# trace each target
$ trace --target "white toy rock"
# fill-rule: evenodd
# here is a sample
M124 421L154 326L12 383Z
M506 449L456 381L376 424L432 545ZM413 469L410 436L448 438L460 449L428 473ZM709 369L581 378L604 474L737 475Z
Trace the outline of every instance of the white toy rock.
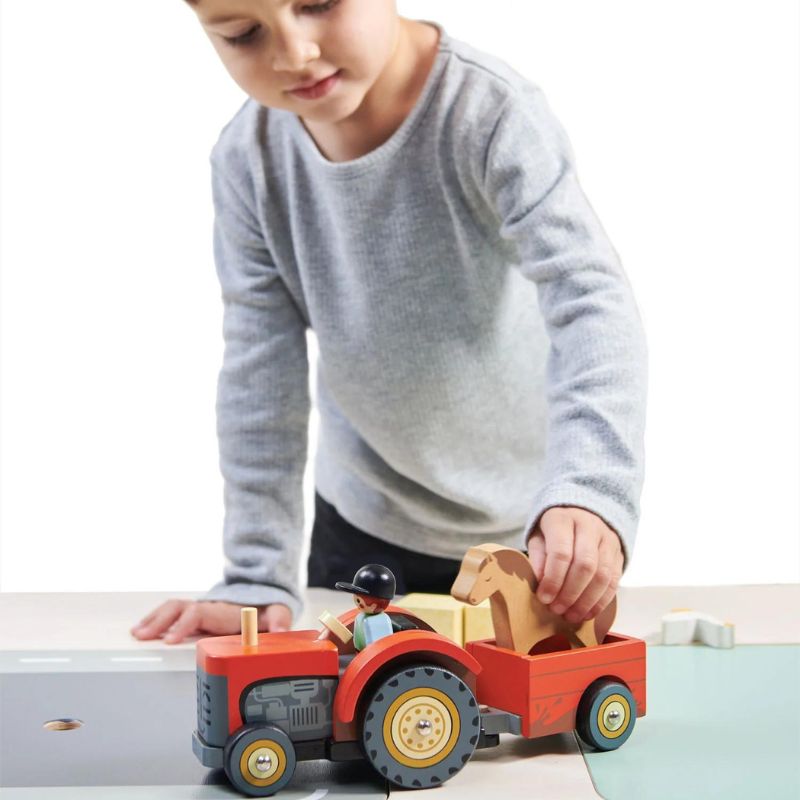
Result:
M676 609L662 617L662 645L684 645L696 642L718 648L733 648L735 628L731 622L723 622L708 614L690 609Z

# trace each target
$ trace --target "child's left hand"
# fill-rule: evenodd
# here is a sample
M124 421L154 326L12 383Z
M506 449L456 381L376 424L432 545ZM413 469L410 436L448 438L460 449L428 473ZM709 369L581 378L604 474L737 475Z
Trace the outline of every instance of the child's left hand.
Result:
M623 566L623 554L619 537L602 519L585 509L572 507L553 507L543 513L528 542L528 552L538 583L537 596L553 613L562 614L572 623L594 618L609 604L615 595Z

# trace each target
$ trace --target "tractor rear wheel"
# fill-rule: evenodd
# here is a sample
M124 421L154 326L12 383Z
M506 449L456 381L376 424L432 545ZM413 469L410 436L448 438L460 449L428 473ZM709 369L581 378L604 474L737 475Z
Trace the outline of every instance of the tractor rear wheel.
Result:
M369 699L363 713L361 736L366 757L377 771L393 784L409 788L426 788L443 783L462 769L474 752L481 730L479 707L469 687L454 673L442 667L430 665L415 665L397 669L382 680Z
M236 789L245 794L254 797L268 797L282 789L292 778L296 764L295 749L288 735L277 726L252 724L241 727L230 737L224 748L224 767L227 777Z

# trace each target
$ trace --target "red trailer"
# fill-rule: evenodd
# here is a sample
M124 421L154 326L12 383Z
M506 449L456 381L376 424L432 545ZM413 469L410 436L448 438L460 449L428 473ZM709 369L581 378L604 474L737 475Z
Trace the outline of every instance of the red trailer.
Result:
M208 637L197 643L197 727L193 736L193 750L205 766L224 769L231 783L244 794L259 797L271 796L289 783L298 760L326 758L332 760L367 759L379 774L398 787L425 788L443 783L463 768L476 749L496 746L502 732L532 738L576 729L584 743L601 750L617 749L631 734L636 718L646 712L646 655L643 641L610 632L599 646L553 651L557 641L542 642L530 656L495 646L492 640L470 642L463 648L403 608L387 607L395 632L355 654L352 641L345 645L324 629L258 634L256 645L245 645L239 636ZM337 618L350 632L359 609L353 609Z

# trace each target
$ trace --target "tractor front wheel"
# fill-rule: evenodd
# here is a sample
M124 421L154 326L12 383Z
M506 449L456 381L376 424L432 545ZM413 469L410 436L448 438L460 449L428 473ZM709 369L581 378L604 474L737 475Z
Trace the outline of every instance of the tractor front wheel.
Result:
M408 788L426 788L443 783L462 769L474 752L480 733L480 713L478 705L469 687L453 672L437 665L415 665L397 670L382 680L370 697L363 713L361 735L365 754L374 768L393 784Z
M269 797L285 787L293 775L296 763L294 746L286 733L278 727L269 725L247 725L238 729L229 739L224 748L224 767L227 777L236 789L245 794L254 797Z

